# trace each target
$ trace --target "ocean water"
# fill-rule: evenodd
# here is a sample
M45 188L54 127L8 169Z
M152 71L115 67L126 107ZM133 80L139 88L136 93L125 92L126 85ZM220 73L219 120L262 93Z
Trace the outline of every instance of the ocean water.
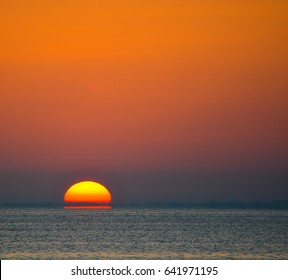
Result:
M185 209L124 209L120 208L106 209L25 208L1 208L0 213L0 259L220 259L288 259L288 211L277 210Z

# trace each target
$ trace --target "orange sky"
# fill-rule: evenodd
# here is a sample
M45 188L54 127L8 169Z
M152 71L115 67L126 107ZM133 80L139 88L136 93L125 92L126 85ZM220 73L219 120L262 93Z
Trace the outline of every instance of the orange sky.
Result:
M0 169L44 168L67 169L71 168L162 169L288 169L287 131L288 109L288 16L288 2L283 0L270 1L246 0L196 1L190 0L118 1L66 0L38 1L2 0L0 4Z

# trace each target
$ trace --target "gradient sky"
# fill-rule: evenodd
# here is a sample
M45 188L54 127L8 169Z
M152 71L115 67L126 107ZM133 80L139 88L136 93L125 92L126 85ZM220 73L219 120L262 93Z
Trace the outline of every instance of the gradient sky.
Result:
M135 201L143 199L199 201L206 200L255 200L288 199L288 36L288 2L283 0L237 0L233 1L153 0L142 1L122 0L93 1L59 0L0 0L0 179L1 201L62 201L65 190L78 180L93 179L109 187L115 201Z

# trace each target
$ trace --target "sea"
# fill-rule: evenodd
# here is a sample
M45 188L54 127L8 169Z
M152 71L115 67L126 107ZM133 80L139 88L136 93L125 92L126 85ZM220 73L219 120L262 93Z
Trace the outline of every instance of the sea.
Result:
M0 259L81 259L85 260L102 259L201 259L221 260L234 259L288 259L288 210L223 209L141 208L82 209L76 208L49 208L0 208Z

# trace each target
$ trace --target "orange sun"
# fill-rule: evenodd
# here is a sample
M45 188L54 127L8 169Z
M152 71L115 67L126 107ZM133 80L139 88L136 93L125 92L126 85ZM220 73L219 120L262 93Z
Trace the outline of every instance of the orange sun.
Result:
M108 204L111 200L111 195L107 188L100 184L92 181L82 181L71 186L66 192L64 196L64 202L67 203L78 203L76 204L83 203L93 203L98 205L101 204Z

